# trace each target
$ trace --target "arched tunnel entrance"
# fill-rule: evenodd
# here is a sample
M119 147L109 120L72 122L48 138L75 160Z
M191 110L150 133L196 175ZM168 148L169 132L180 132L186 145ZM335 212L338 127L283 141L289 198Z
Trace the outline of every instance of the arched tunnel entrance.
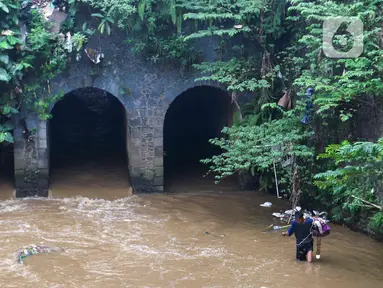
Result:
M14 189L14 144L7 142L2 142L0 145L0 200L3 200L12 198Z
M233 116L234 111L230 96L224 91L218 88L207 86L199 86L190 89L182 93L171 103L165 116L164 129L164 184L166 192L178 192L195 190L200 191L205 189L209 190L218 188L222 190L222 184L227 184L230 182L230 188L233 189L233 181L224 181L220 186L214 186L214 174L207 177L203 177L208 171L208 166L200 162L201 159L209 158L222 152L220 148L209 143L209 139L224 136L221 132L225 126L230 126Z
M54 196L62 196L66 197L79 195L88 197L109 198L125 197L131 194L131 188L129 178L127 144L127 118L125 108L117 98L102 89L94 88L81 88L66 94L62 100L55 104L51 112L53 118L49 121L50 137L49 149L50 147L51 191Z

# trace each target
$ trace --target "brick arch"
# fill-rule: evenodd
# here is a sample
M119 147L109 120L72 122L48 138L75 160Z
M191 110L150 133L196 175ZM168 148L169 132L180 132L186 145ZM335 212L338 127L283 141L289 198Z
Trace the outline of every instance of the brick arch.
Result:
M132 167L131 159L134 155L131 140L129 112L127 108L123 98L119 92L119 88L117 86L109 85L110 86L98 85L87 86L77 83L73 83L72 85L68 85L62 86L57 85L56 92L64 93L64 97L68 97L68 94L81 89L88 88L92 88L104 91L113 97L117 99L121 106L123 107L125 123L124 123L126 131L125 130L126 144L126 151L128 167L127 166L129 178L132 187L135 187L135 180L131 176L131 172L134 167ZM44 128L46 132L46 139L48 140L46 146L46 153L49 158L50 143L49 138L51 137L50 132L49 125L49 121L41 121L40 126ZM49 112L51 113L56 104L62 100L58 100L50 105ZM136 191L132 190L133 194ZM50 167L47 169L50 170Z
M166 113L171 104L182 94L185 92L194 88L201 87L209 87L218 89L225 93L230 97L231 96L229 91L227 91L227 87L223 84L213 81L200 81L196 82L194 81L191 83L186 83L186 85L181 85L172 90L172 93L165 99L164 103L164 107L163 122L165 119ZM233 107L233 114L238 112L241 118L241 112L239 104L237 102L233 102L232 109ZM231 122L230 125L232 124Z
M172 89L171 94L165 99L163 108L163 112L161 138L155 141L155 148L157 152L156 158L157 158L155 162L161 164L157 164L156 170L160 170L161 174L155 176L159 177L161 175L162 179L159 179L158 183L159 181L163 186L165 181L164 176L164 136L165 120L169 107L184 93L193 89L206 87L207 89L211 88L219 90L223 95L221 96L231 98L230 92L228 92L225 86L219 83L210 81L202 81L198 82L187 83L186 85L181 85ZM228 123L231 127L235 112L240 112L239 106L233 103L231 104L232 110L229 114Z
M103 90L119 100L120 103L125 107L124 101L119 92L119 87L116 85L103 85L103 83L97 83L97 82L92 85L84 85L81 83L74 81L69 84L61 85L58 83L54 87L54 89L51 94L52 95L55 93L63 93L64 97L69 94L77 90L87 88L93 88ZM57 103L61 100L58 100L57 102L51 103L49 108L49 112L51 112L56 103Z
M165 102L165 109L167 110L173 101L177 99L177 97L178 97L185 92L194 88L201 87L210 87L219 89L223 92L227 93L229 96L229 93L224 85L220 83L212 81L202 81L194 82L190 83L185 83L185 85L181 85L172 90L172 93L167 98Z
M184 93L193 89L201 87L206 87L207 89L211 88L219 90L228 97L231 97L230 92L228 92L226 88L223 84L211 81L202 81L198 82L193 82L194 85L188 85L177 87L177 89L174 89L173 94L172 92L172 97L169 97L165 103L163 118L163 123L164 123L167 112L171 104L178 99L177 98L179 97ZM234 113L238 112L241 113L240 108L238 104L234 104L232 101L232 114L229 120L229 125L232 125L232 121L234 117Z

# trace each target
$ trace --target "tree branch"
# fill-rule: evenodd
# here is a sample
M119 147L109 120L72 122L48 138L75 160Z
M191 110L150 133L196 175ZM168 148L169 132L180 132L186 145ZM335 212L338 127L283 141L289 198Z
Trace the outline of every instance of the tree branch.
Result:
M382 211L383 211L383 206L380 206L370 202L362 199L353 195L350 196L353 197L355 199L359 200L364 203L370 205L368 206L374 207Z

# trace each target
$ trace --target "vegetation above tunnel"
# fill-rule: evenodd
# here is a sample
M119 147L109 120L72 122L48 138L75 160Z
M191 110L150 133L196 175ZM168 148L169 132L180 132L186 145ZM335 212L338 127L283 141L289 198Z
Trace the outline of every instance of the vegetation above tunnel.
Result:
M197 80L213 80L226 86L236 104L240 97L250 96L251 100L242 107L233 127L224 129L228 136L224 139L213 139L212 143L226 150L221 155L205 160L218 175L217 180L235 173L251 172L259 181L261 187L269 191L273 186L272 165L277 164L282 192L302 199L315 199L332 210L335 218L355 222L362 216L370 218L370 233L382 232L383 221L382 202L377 195L382 194L381 181L382 142L374 143L361 138L357 131L359 111L378 111L383 90L382 77L382 1L378 0L314 0L310 1L296 0L107 0L57 0L52 3L69 15L59 28L47 20L42 9L44 1L31 1L0 0L0 114L0 142L12 142L12 126L8 120L23 105L30 111L38 112L43 119L49 118L48 106L63 95L50 95L50 80L66 69L74 53L79 57L88 38L97 33L111 35L118 30L127 31L126 47L156 65L171 65L181 70L195 68L203 75ZM358 17L364 24L364 53L356 58L330 58L324 55L322 47L322 24L326 17ZM219 58L213 62L203 59L196 43L210 37L217 42L216 52ZM352 41L346 32L346 27L341 27L333 40L337 47L346 40L350 48ZM79 12L91 14L94 21L87 23L79 23ZM305 93L308 88L314 88L313 104L307 103ZM276 104L283 94L281 106Z

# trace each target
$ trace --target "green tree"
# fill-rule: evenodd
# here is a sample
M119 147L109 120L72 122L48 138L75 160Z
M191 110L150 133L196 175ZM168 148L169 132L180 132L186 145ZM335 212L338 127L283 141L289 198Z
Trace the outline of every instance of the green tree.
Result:
M66 69L73 46L78 51L87 39L78 31L68 31L64 25L59 34L52 31L52 24L43 17L40 7L30 9L28 5L21 10L20 1L8 0L0 0L0 105L0 142L13 142L11 131L13 127L9 119L11 115L17 113L22 103L30 111L37 112L43 120L49 118L48 108L50 103L57 100L62 95L58 94L52 96L50 92L50 80ZM73 0L67 1L71 8L70 13L75 14L75 4ZM65 36L66 32L72 32L73 40L69 42Z
M341 220L344 216L345 212L350 216L345 220L352 221L358 218L360 214L367 211L370 218L370 227L382 233L383 231L383 202L379 199L378 194L383 192L383 137L377 143L367 142L360 142L352 143L345 141L340 144L332 144L327 147L325 153L318 156L319 158L330 159L333 165L334 169L315 175L315 184L327 194L328 192L332 197L334 207L341 207L334 215L337 220Z
M383 50L381 44L381 37L383 14L381 9L383 2L379 0L340 1L318 0L311 1L293 0L289 11L293 14L288 19L298 24L306 23L305 28L299 33L298 48L305 52L301 55L294 55L294 62L301 67L301 74L293 83L302 89L306 87L312 87L316 90L315 103L317 107L317 113L323 113L335 108L339 108L341 121L345 121L352 117L353 109L342 109L346 103L363 101L363 97L367 95L371 97L381 97L383 90L382 74L383 70ZM334 59L325 56L323 52L322 33L323 35L322 24L325 19L338 16L349 17L355 17L363 21L364 27L363 41L364 45L364 51L361 57L345 59ZM333 45L338 49L347 51L353 40L346 30L347 25L340 27L334 37ZM347 45L341 45L344 41Z

